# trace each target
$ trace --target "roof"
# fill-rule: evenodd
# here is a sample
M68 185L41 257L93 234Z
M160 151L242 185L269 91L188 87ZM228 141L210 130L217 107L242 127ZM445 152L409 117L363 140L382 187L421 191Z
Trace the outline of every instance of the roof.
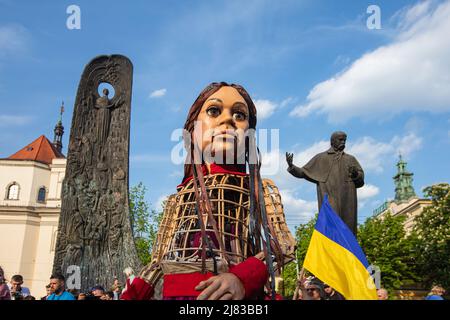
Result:
M42 163L51 164L53 159L58 158L65 158L65 156L55 148L53 144L43 135L41 136L17 152L5 159L12 160L28 160L40 162Z

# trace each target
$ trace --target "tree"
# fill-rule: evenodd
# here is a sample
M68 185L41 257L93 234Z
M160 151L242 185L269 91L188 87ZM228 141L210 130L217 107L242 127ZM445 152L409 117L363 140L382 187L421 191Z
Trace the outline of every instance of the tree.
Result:
M297 251L296 253L298 264L300 267L304 265L303 264L311 239L317 220L318 215L316 213L315 217L305 224L302 224L297 227L295 232L297 243Z
M292 262L291 262L284 266L282 275L283 281L283 292L280 293L286 298L290 299L294 294L297 282L297 266L295 262L296 261Z
M296 261L290 263L286 265L283 271L284 295L287 297L292 297L294 293L297 284L297 280L299 269L301 269L308 249L311 238L317 219L317 213L316 216L306 223L295 227L295 235L297 247L296 252Z
M431 205L425 208L421 214L415 218L415 224L413 230L413 237L415 237L414 250L415 256L417 260L417 266L418 272L422 275L424 284L428 287L434 284L438 284L450 288L450 187L448 183L442 183L427 187L423 190L426 197L430 197L432 201Z
M363 224L359 226L358 236L358 240L367 257L369 263L380 268L381 276L381 286L389 290L397 289L404 283L417 280L417 276L415 272L414 261L412 254L413 243L412 238L406 235L403 224L405 220L406 216L392 216L389 211L381 217L372 217L367 219Z
M144 266L150 262L152 249L155 242L159 224L162 218L162 212L157 212L153 209L150 210L150 205L145 199L145 194L147 189L141 181L139 184L131 188L129 194L130 203L129 204L133 235L139 259Z

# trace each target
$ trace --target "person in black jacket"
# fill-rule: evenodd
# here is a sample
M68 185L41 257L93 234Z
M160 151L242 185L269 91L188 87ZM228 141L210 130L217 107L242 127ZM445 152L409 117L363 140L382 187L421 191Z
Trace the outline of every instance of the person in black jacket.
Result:
M345 300L345 298L338 292L333 288L328 285L329 284L324 284L325 300Z

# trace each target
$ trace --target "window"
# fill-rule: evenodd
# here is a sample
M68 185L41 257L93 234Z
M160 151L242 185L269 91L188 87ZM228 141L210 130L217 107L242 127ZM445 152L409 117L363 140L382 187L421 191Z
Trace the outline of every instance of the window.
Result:
M15 182L9 186L7 190L7 199L10 200L18 200L19 192L19 185Z
M44 187L40 187L38 192L38 196L37 201L40 202L45 202L46 196L46 188Z

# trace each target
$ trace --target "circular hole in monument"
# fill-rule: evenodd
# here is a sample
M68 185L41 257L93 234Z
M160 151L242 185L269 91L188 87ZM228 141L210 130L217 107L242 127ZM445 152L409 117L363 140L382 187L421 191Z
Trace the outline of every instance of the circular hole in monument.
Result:
M98 88L98 92L101 97L104 96L103 90L106 89L108 90L108 98L111 99L115 96L115 92L114 88L111 84L104 82L103 82L99 84Z

